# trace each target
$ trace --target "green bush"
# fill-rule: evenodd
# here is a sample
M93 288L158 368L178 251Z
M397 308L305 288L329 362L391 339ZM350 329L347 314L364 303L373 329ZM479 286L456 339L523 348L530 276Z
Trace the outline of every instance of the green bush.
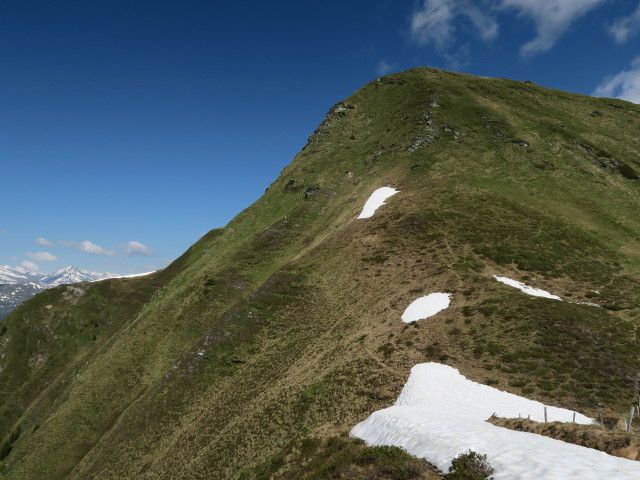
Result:
M458 456L452 460L452 464L449 469L449 473L445 475L445 480L492 480L494 477L490 477L494 470L488 463L486 455L482 455L470 450L466 453Z

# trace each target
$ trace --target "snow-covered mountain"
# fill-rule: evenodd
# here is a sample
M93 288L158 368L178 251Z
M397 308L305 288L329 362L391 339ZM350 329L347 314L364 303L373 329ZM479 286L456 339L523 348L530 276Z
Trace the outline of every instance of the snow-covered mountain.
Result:
M40 282L50 286L55 286L63 284L79 283L80 282L93 281L116 277L120 275L109 273L103 273L91 272L79 269L74 266L68 266L42 278Z
M22 303L49 287L41 283L37 282L29 282L26 283L0 284L0 319L4 318L8 313L17 307Z
M21 267L13 267L6 265L0 267L0 284L6 285L9 284L25 284L33 282L44 284L47 288L58 285L100 280L110 278L117 277L120 275L109 273L100 273L81 270L74 266L69 266L59 270L51 274L44 274L29 271Z
M109 273L100 273L81 270L74 266L69 266L50 274L32 272L21 267L13 267L5 265L0 267L0 319L23 302L27 300L43 290L64 284L95 281L110 278L119 277L120 275Z
M21 267L13 267L5 265L0 267L0 284L7 284L28 283L32 281L39 281L45 275L43 275L29 271Z

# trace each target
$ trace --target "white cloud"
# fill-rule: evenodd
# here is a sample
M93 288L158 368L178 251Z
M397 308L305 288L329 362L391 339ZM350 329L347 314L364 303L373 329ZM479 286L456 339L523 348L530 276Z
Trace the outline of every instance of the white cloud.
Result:
M45 238L41 237L40 237L35 240L35 241L38 245L48 247L54 247L55 245L51 242Z
M36 264L30 261L24 260L26 261L21 262L20 266L30 271L35 272L39 271L39 266Z
M455 16L454 10L455 6L454 0L424 0L422 7L412 13L410 21L410 33L412 41L421 46L432 44L440 48L443 48L452 41L454 29L452 23Z
M485 8L481 9L468 0L424 0L419 8L413 11L410 17L410 37L413 42L421 46L433 45L440 50L445 50L454 41L455 33L454 20L458 17L462 17L471 23L482 40L489 41L498 36L498 24L493 16L484 11L492 9L486 1L482 2Z
M626 42L633 36L640 32L640 2L636 10L636 11L629 15L618 19L608 28L608 32L612 35L617 43L621 44Z
M448 67L454 70L458 70L470 64L471 58L471 52L469 44L465 44L452 53L444 53L443 56L446 59Z
M498 24L494 17L486 14L476 6L469 3L463 3L461 13L469 19L476 29L482 40L489 41L497 37L499 32Z
M392 64L389 63L384 60L381 60L378 64L376 70L376 74L379 76L383 76L393 71L397 68L396 65Z
M31 259L33 260L40 261L57 261L57 257L54 255L48 252L26 252L26 256Z
M553 47L574 21L596 7L606 2L608 0L500 0L502 8L510 8L518 10L519 16L529 18L534 22L537 34L535 38L521 47L520 53L523 57L532 56L546 51Z
M130 241L127 243L119 246L125 254L132 256L150 256L154 254L154 251L149 248L141 243L136 241Z
M115 256L118 254L112 250L107 250L100 246L93 243L93 242L87 240L80 242L75 241L65 242L60 242L61 245L76 249L81 251L95 255Z
M615 75L605 77L602 81L596 88L593 93L594 96L614 97L629 101L640 105L640 56L637 56L632 62L630 68Z

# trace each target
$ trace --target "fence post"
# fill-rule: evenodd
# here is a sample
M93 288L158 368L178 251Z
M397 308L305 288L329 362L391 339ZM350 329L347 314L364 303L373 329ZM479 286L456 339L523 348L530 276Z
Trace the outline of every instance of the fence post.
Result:
M599 413L600 425L603 430L604 430L604 428L603 409L599 409Z
M547 421L547 408L545 405L544 410L544 420L546 424Z

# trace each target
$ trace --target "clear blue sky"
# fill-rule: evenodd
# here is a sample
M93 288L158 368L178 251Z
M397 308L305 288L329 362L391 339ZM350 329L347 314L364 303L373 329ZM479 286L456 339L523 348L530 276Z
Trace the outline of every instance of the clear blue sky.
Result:
M425 65L479 75L530 80L545 86L581 93L621 96L640 104L640 5L638 0L403 0L247 1L243 2L107 0L1 0L0 5L0 162L2 203L0 219L0 264L23 265L49 272L70 264L93 271L131 273L161 268L184 251L206 231L224 224L258 198L299 150L330 107L379 75Z

